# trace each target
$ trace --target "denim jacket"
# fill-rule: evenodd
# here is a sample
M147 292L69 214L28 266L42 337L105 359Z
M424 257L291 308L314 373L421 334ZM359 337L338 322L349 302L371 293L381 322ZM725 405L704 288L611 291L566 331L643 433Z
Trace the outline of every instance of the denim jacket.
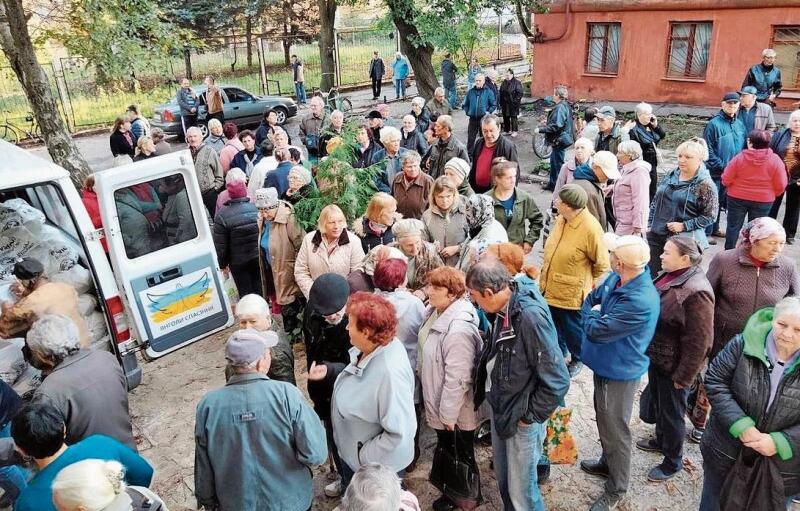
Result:
M704 248L709 245L703 229L714 222L718 200L716 186L711 179L706 166L702 165L693 179L686 181L679 181L680 170L676 169L666 176L659 185L650 207L648 224L652 233L662 236L667 236L671 234L667 228L667 222L683 222L686 233L692 235Z

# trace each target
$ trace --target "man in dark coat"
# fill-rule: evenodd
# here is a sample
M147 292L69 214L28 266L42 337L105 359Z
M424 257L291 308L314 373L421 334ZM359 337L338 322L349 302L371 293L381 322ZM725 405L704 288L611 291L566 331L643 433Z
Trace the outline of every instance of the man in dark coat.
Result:
M769 104L774 107L776 98L780 95L782 86L780 69L775 65L776 53L774 49L765 49L762 53L762 62L751 67L748 72L742 84L742 88L749 86L755 87L757 91L756 97L758 102L764 102Z
M469 184L476 193L485 193L492 187L491 172L492 162L495 158L502 157L509 161L519 163L516 146L509 139L500 133L500 122L497 116L487 113L481 121L481 129L483 136L476 141L471 154L471 170L469 176Z
M543 190L553 191L561 168L564 162L565 151L574 141L574 136L572 122L572 111L567 101L568 91L565 86L560 85L554 88L553 100L556 104L549 113L545 126L537 128L538 132L544 133L548 144L552 145L552 151L550 157L550 174L548 183Z
M458 69L454 62L451 59L451 54L447 52L441 64L441 68L442 82L452 109L458 109L457 98L457 77Z
M372 84L373 100L379 99L381 93L382 81L385 74L385 64L378 51L374 51L373 56L370 62L369 71L369 75Z

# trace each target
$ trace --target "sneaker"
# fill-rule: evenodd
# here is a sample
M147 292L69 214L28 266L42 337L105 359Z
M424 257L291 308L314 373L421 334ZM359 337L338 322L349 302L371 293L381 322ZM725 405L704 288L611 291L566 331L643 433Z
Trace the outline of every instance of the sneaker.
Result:
M668 480L674 477L681 470L672 470L668 468L662 463L656 466L649 471L647 477L648 481L653 482L663 482Z
M574 362L570 362L567 367L568 367L568 371L571 379L576 377L581 371L583 366L582 362L578 361Z
M590 507L589 511L610 511L616 509L619 504L622 500L623 496L614 496L607 493L603 493Z
M342 495L342 483L340 478L335 481L325 486L324 491L325 495L332 498L338 497Z
M718 244L717 240L712 237L710 238L708 238L707 242L708 240L709 245L716 245Z
M609 470L607 465L599 460L585 460L580 462L580 468L584 471L592 475L604 477L609 477Z
M704 429L698 428L694 428L690 434L688 436L688 440L694 443L699 444L701 441L704 433Z
M518 132L515 131L511 133L511 137L517 137L518 133Z
M641 450L646 452L663 453L655 438L647 438L636 441L636 447Z

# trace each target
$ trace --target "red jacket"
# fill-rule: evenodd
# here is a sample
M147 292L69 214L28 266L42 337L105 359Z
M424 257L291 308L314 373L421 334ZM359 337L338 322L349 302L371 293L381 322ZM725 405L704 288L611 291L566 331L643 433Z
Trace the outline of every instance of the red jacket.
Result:
M732 159L726 167L722 175L722 183L727 189L727 195L738 199L765 203L774 201L776 197L783 193L787 185L788 178L785 165L781 158L768 148L763 149L746 149Z
M86 209L95 228L103 228L102 224L96 192L85 189L81 189L81 195L82 201ZM100 240L104 250L108 253L107 239L106 241L105 237Z

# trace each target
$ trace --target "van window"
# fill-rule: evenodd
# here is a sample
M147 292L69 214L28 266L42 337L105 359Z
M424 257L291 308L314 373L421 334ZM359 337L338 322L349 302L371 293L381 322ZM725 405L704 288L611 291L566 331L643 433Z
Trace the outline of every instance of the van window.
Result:
M114 195L119 223L126 255L131 260L161 249L196 238L197 232L187 193L183 176L178 173L170 176L140 183L116 190Z

